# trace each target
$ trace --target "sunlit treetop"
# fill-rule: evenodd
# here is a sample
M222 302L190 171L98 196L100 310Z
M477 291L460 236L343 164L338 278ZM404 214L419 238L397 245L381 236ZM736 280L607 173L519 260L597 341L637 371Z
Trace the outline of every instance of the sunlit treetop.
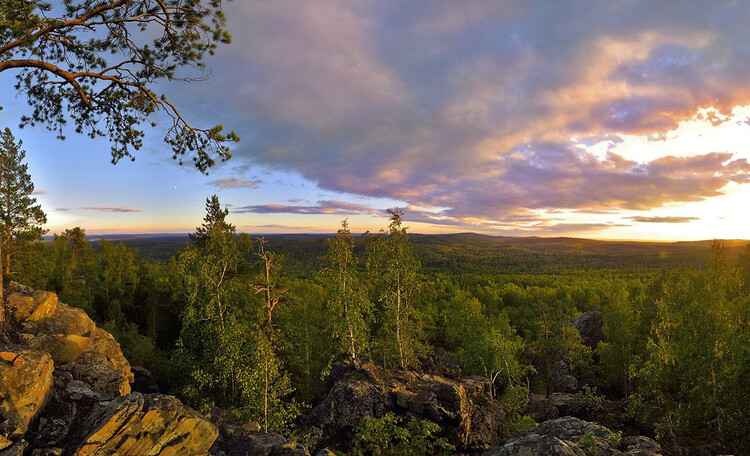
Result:
M173 158L181 164L186 157L191 158L198 169L205 173L218 159L224 161L230 157L228 143L240 140L234 132L223 134L221 124L204 129L191 124L167 97L154 91L158 81L195 81L207 78L204 59L207 54L212 54L218 44L229 43L231 38L226 30L221 0L120 0L114 1L64 0L62 5L32 0L6 0L0 3L0 72L17 71L15 88L27 96L32 113L21 118L21 126L41 124L64 138L64 128L71 119L76 131L92 137L107 137L111 143L112 162L116 163L123 157L134 159L132 153L143 145L144 123L154 127L153 113L165 112L171 122L163 140L172 147ZM189 69L193 76L182 75L180 69Z

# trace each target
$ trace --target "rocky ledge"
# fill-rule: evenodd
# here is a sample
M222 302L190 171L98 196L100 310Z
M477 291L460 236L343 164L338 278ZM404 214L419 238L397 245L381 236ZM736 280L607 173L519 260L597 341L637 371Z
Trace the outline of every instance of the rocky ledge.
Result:
M349 452L354 430L365 416L379 418L389 413L421 420L431 420L441 427L441 437L445 438L461 452L478 452L500 443L500 427L505 415L500 401L491 398L489 381L481 377L469 376L461 378L450 378L413 371L390 371L369 363L357 366L347 362L333 365L331 373L323 385L310 411L301 418L300 428L308 447L318 451L325 447L344 452Z
M217 427L170 395L131 393L132 371L118 344L110 334L100 328L81 310L59 302L55 293L34 290L12 282L5 294L9 332L12 343L0 345L0 456L23 455L45 456L64 455L205 455L218 435Z

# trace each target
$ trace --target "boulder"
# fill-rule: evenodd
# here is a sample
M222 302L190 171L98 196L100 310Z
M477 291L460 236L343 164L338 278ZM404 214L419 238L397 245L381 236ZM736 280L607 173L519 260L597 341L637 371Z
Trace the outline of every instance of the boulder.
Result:
M36 429L29 432L30 441L33 447L40 448L61 447L63 443L86 416L91 407L91 403L78 402L68 394L64 392L61 394L54 394L50 401L38 419Z
M129 363L122 353L120 345L112 335L100 328L96 328L92 333L90 343L85 347L85 352L96 352L105 355L109 361L109 363L125 377L130 384L134 381L134 376L131 370Z
M22 440L11 445L0 451L0 456L23 456L25 451L28 446L28 442ZM2 448L2 444L0 444L0 448ZM1 438L0 442L2 442Z
M90 338L76 335L54 334L40 334L29 339L27 343L32 348L49 353L56 364L70 363L76 360L83 352L91 341Z
M85 351L76 361L72 367L72 373L74 378L90 385L93 390L107 398L112 398L126 395L130 393L130 384L128 378L119 370L112 365L108 357L96 351Z
M39 351L17 346L0 346L0 397L0 436L11 441L18 441L25 435L29 425L38 415L50 398L52 393L54 364L49 354Z
M577 436L582 436L590 432L597 437L605 438L609 438L611 434L609 430L602 426L595 423L586 421L572 417L563 417L556 419L547 421L538 425L532 432L539 435L550 435L558 438L562 440L570 440Z
M95 324L88 316L83 309L69 306L63 303L58 303L57 307L53 315L47 320L40 322L38 331L48 333L57 333L74 335L86 337L90 337L96 328Z
M145 394L159 393L160 391L159 387L150 371L140 366L131 366L131 371L134 377L134 381L132 382L131 389L135 392L139 392Z
M593 349L598 345L598 343L604 340L604 336L602 328L603 322L603 316L601 311L589 311L584 313L573 321L574 326L576 327L580 334L584 343L585 344Z
M95 406L82 423L70 442L68 454L72 456L84 456L95 455L100 456L116 454L134 456L146 455L177 456L205 456L218 434L217 428L204 419L196 412L173 397L159 394L147 395L133 393L116 399L108 403Z
M12 441L2 435L0 435L0 450L10 447L13 443Z
M92 388L89 384L78 380L70 380L60 393L61 397L67 401L92 403L106 400L108 397Z
M532 434L509 440L503 447L493 448L483 453L483 456L587 456L585 452L575 443L561 440L553 436Z
M305 447L293 441L291 441L275 433L268 433L259 435L241 434L230 442L226 451L226 456L309 456L310 454Z
M240 426L244 431L253 434L261 433L260 432L262 429L259 423L257 422L249 422L241 425Z
M9 287L11 291L6 299L6 308L12 324L19 325L25 322L34 323L42 321L49 318L54 314L58 302L57 295L54 293L43 291L33 291L27 287L14 287Z
M358 366L344 363L332 366L332 372L321 388L311 410L299 420L303 440L311 451L318 451L325 447L337 451L347 452L351 450L351 440L360 421L366 417L380 418L389 413L421 420L429 420L439 424L442 430L441 437L445 438L461 452L481 451L500 442L501 425L504 417L501 401L495 401L491 396L491 386L487 380L481 377L469 376L458 380L410 371L390 371L368 363Z
M428 374L454 379L461 377L463 372L463 365L458 359L450 355L441 347L435 347L433 351L428 354L425 358L421 360L421 371Z
M56 364L62 368L68 364L78 380L88 383L98 392L107 397L114 397L131 393L130 384L135 380L130 365L112 335L95 325L82 309L73 308L58 302L57 296L53 293L31 289L13 282L8 288L7 303L11 319L22 330L15 338L35 349L49 353Z
M660 445L650 438L642 436L630 436L628 437L623 437L620 443L620 448L627 454L635 456L659 454L661 451ZM723 452L715 454L724 454Z
M575 394L563 393L553 393L548 397L544 395L534 394L529 395L529 404L523 414L531 416L536 422L542 422L566 416L570 416L598 423L604 426L621 430L628 435L653 434L654 430L630 414L627 409L628 403L626 399L613 400L600 396L595 403L592 397L586 395L579 391Z
M564 417L540 423L535 429L528 433L510 440L501 447L497 447L485 452L483 456L586 456L592 454L600 455L645 456L661 456L661 450L658 444L651 439L641 436L624 438L618 441L613 438L613 433L608 429L596 423L586 421L571 417Z
M578 380L570 373L569 360L563 359L554 363L550 370L550 386L554 392L569 393L575 393L579 388Z

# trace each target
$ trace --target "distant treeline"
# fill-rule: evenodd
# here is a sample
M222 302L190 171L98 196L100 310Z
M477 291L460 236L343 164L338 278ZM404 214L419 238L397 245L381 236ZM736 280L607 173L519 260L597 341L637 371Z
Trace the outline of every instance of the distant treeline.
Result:
M670 242L607 241L576 238L502 237L466 233L460 234L410 234L410 240L423 268L430 271L459 270L465 272L547 272L600 269L635 271L645 269L675 268L679 266L701 268L708 264L711 254L710 241ZM273 251L287 255L286 268L307 270L320 268L327 251L326 240L334 236L321 234L302 235L296 234L270 234L264 235ZM122 235L88 236L95 248L100 238L123 243L127 248L136 248L142 258L155 261L167 261L189 242L188 235L172 234L159 235ZM725 244L730 261L736 261L744 250L746 241L726 239ZM356 253L364 253L364 245L360 236L354 235Z

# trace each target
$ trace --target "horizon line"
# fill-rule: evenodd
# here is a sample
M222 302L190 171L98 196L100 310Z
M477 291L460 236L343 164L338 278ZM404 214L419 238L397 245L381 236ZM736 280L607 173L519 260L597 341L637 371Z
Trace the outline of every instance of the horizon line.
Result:
M702 238L677 240L673 239L649 239L627 238L616 239L562 235L512 235L490 234L467 231L439 233L431 233L409 232L410 235L433 236L468 235L483 236L495 238L526 238L549 239L577 239L604 242L619 242L658 243L703 242L709 242L713 240L736 242L750 242L750 239L736 238ZM135 232L113 233L86 233L87 238L106 238L117 239L129 237L139 237L144 238L166 236L187 236L192 232ZM237 234L260 235L287 236L335 236L337 232L248 232L242 231ZM42 239L52 239L55 233L42 235ZM354 236L360 236L364 233L350 233Z

